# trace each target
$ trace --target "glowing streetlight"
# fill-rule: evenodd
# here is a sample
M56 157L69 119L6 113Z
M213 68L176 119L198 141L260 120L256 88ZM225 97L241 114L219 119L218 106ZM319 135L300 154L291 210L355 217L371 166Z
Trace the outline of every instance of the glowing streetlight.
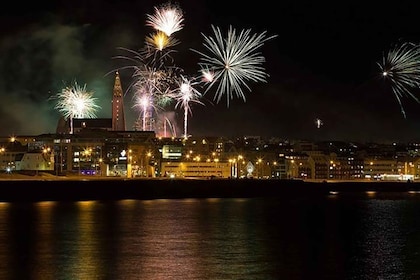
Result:
M230 178L232 178L232 172L233 174L232 169L233 160L231 159L229 159L230 173Z
M258 172L259 174L258 178L259 177L263 177L262 174L262 160L260 157L257 162L257 163L259 166L260 171Z
M243 159L243 156L242 155L238 155L238 159L237 163L238 169L237 174L237 178L240 178L241 176L242 171L241 170L241 166L240 164Z
M127 167L127 178L131 178L132 176L132 151L130 148L128 151L128 155L127 160L128 158Z

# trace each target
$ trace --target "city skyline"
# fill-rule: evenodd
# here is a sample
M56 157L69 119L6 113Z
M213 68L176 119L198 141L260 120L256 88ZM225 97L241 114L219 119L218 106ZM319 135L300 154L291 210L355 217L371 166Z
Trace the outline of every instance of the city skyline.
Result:
M190 73L198 72L199 56L190 49L203 49L203 34L211 34L211 24L219 26L226 32L229 26L278 36L262 45L261 53L266 59L263 65L268 75L266 83L249 83L252 92L245 91L246 101L237 98L230 101L229 108L223 101L216 104L212 95L205 95L206 106L194 106L188 121L188 130L193 136L206 135L256 135L295 139L361 141L406 141L420 139L420 104L404 97L402 101L407 117L403 117L395 97L382 81L377 63L391 46L401 40L417 43L420 37L415 21L416 6L389 6L356 2L332 5L322 3L310 4L286 2L278 9L273 9L269 1L256 5L232 5L237 8L231 11L220 2L195 1L190 3L178 2L185 16L184 28L177 35L180 42L173 55L175 63ZM168 2L147 1L140 3L129 1L116 3L91 1L80 2L57 2L50 6L27 6L3 13L2 44L3 59L0 63L2 73L0 82L1 110L1 135L54 133L60 114L48 99L63 88L63 82L70 82L75 79L94 93L102 109L96 113L98 117L111 117L114 72L119 66L115 58L119 48L140 49L151 30L146 26L146 15L153 12L154 7ZM133 126L138 113L132 109L132 94L128 92L124 98L127 130ZM131 73L120 71L123 90L127 90L131 81ZM177 110L178 127L182 130L183 110Z

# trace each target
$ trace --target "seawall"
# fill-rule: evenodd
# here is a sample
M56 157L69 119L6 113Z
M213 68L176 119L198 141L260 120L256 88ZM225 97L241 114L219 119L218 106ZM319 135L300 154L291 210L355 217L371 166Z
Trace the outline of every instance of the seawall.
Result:
M0 201L63 201L96 200L142 199L181 198L224 198L271 197L312 196L328 195L332 193L383 192L420 192L420 183L414 182L349 182L310 182L298 180L219 179L209 180L183 179L112 179L108 180L102 179L78 180L74 179L64 180L37 179L39 180L4 180L0 182Z

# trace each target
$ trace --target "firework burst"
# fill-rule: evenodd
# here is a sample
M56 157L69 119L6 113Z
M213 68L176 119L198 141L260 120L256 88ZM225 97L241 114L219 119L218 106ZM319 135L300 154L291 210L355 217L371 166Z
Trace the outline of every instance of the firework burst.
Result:
M172 37L167 36L164 32L159 31L157 32L152 34L147 37L146 38L146 46L150 48L152 50L159 51L163 51L164 49L172 47L178 44L180 42Z
M168 2L167 4L154 8L154 14L151 15L147 15L147 20L146 24L157 30L164 32L167 36L171 36L174 33L181 30L183 27L183 23L184 19L182 10L178 7Z
M383 77L390 81L393 92L397 100L404 118L406 118L406 114L402 104L402 98L405 97L411 98L420 104L420 101L414 93L414 91L419 89L420 85L420 46L417 44L406 42L395 46L386 53L384 55L382 61L377 63L380 68Z
M70 119L71 123L73 118L96 118L96 110L100 109L100 106L96 104L97 98L93 98L93 92L87 91L86 88L86 84L83 86L81 86L75 81L72 86L68 86L62 89L63 90L56 95L57 102L54 109L57 109L62 113L65 118ZM71 128L71 134L73 129Z
M142 130L145 131L147 130L146 127L151 125L152 121L153 110L156 110L156 106L154 104L153 100L153 96L148 92L144 92L144 93L136 95L135 98L133 107L139 109L141 113L142 125Z
M251 29L243 30L238 32L230 25L226 39L219 28L212 25L212 29L214 33L214 37L203 35L204 39L204 47L209 52L208 54L195 50L191 50L201 55L199 64L203 73L207 75L204 79L209 81L206 92L218 82L218 85L214 99L218 103L224 95L227 100L227 106L229 106L229 102L235 96L246 101L246 97L244 92L243 87L251 91L248 82L266 82L268 75L262 65L265 61L265 59L258 50L266 41L276 37L276 35L268 37L266 31L259 34L251 33Z
M195 87L199 83L194 81L194 79L190 80L185 77L181 75L179 82L179 88L175 92L174 98L175 98L177 102L174 108L182 107L184 110L184 137L187 138L188 136L187 126L188 122L188 113L192 114L192 109L191 111L190 103L196 103L204 105L199 99L203 96Z
M122 59L130 63L126 66L119 68L120 70L125 69L132 69L132 81L126 90L133 92L134 109L138 109L140 112L139 118L136 125L141 123L141 129L145 130L146 126L150 128L153 121L154 116L165 110L172 102L173 100L168 94L172 89L177 87L176 78L180 69L173 66L166 66L161 55L156 61L156 57L150 60L148 54L145 52L138 52L130 49L120 48L122 50L128 53L129 55L113 57L115 58Z
M154 13L147 16L146 25L154 28L154 33L146 37L145 45L139 52L127 49L119 48L128 52L129 56L116 56L127 61L131 64L120 68L118 70L130 68L133 72L132 76L133 80L126 91L133 91L134 107L139 109L141 113L135 125L141 122L144 131L154 120L163 120L163 124L167 124L161 116L176 102L174 109L182 108L184 113L184 137L188 136L187 130L188 114L192 115L191 104L196 103L204 104L200 100L205 93L214 88L216 92L214 99L218 102L226 96L228 106L231 99L238 97L246 101L244 89L251 90L248 84L252 82L265 82L268 76L263 65L265 59L258 50L265 42L277 36L267 36L267 33L253 34L250 29L239 31L230 26L225 38L219 28L212 25L214 36L207 36L203 34L205 52L194 51L200 55L200 76L191 80L185 77L183 69L176 67L171 56L173 48L180 42L173 37L174 33L180 31L183 27L184 18L182 10L178 6L168 3L154 8ZM199 83L205 90L203 94L196 89Z
M159 7L154 7L154 14L150 15L149 13L147 16L146 25L151 27L157 31L146 38L145 48L143 50L143 55L145 59L149 60L148 65L156 65L160 63L159 68L165 63L167 59L173 59L170 55L173 51L171 48L179 44L179 40L175 39L172 34L182 29L184 19L182 10L179 7L169 3L164 4Z
M133 108L137 108L141 111L142 125L142 131L146 130L146 126L151 125L153 116L153 112L158 112L159 110L156 100L159 100L160 89L163 85L162 81L161 81L165 74L164 72L154 71L145 67L144 69L138 68L135 72L133 76L135 78L134 89L134 104Z

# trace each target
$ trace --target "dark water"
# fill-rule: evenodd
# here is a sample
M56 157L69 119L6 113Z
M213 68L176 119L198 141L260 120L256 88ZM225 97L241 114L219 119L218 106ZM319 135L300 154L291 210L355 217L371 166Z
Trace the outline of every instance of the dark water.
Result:
M412 193L377 194L360 193L356 194L330 195L315 198L301 197L226 199L126 200L116 201L9 203L0 203L0 279L420 279L420 194Z

